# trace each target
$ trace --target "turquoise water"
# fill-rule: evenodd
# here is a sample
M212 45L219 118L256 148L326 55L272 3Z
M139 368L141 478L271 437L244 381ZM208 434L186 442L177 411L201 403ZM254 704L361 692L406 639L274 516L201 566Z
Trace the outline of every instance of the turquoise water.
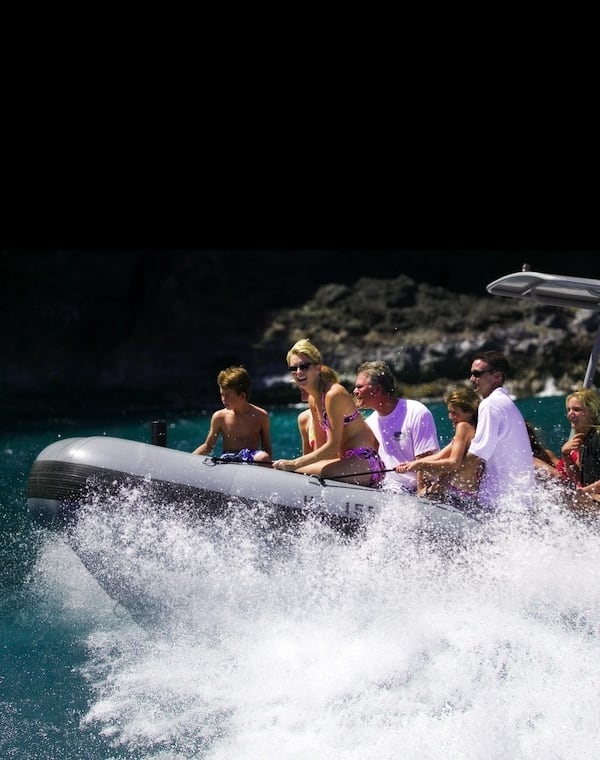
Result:
M132 537L126 564L150 604L160 604L160 617L136 621L105 594L58 535L30 524L25 505L26 478L36 454L59 437L102 434L149 441L151 420L56 421L2 434L2 485L0 712L0 754L7 758L129 758L326 759L595 757L600 739L599 693L600 675L600 546L597 529L563 513L554 494L540 494L534 524L516 509L485 538L450 555L413 539L402 522L402 507L374 522L363 539L349 542L324 527L311 524L294 536L263 535L250 521L230 521L210 530L195 528L168 511L155 510L134 492L117 505L122 526ZM546 443L556 451L568 434L563 396L519 401L525 416L542 429ZM168 420L168 445L190 451L206 436L209 418ZM272 413L275 457L297 454L296 409ZM431 405L443 443L452 433L442 404ZM89 540L106 540L101 522L85 524Z

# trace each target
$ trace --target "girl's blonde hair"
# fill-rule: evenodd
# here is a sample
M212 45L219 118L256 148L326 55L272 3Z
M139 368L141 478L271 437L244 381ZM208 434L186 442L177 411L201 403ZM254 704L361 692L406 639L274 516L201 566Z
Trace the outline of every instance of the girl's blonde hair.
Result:
M444 399L447 405L451 403L459 408L464 412L471 415L473 424L477 424L478 408L480 399L477 393L471 388L465 386L456 388L449 392Z
M596 426L600 426L600 394L596 391L589 388L584 388L567 395L565 404L567 405L571 399L576 398L586 410L590 412L592 416L592 425Z

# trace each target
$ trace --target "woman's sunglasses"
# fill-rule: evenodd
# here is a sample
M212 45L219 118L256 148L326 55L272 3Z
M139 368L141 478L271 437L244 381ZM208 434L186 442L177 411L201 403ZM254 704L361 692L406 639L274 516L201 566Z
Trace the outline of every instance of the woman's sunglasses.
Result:
M293 373L297 373L299 370L303 371L307 369L314 364L311 362L303 362L305 363L300 363L297 365L288 367L289 372Z

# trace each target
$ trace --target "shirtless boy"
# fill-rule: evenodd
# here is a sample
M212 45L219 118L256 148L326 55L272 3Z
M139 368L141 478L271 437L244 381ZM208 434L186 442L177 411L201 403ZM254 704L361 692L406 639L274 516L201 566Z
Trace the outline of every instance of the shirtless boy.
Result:
M249 402L251 382L247 370L242 366L223 369L217 377L221 400L225 408L214 413L205 442L196 449L193 454L204 455L209 454L215 447L220 436L222 436L222 453L221 458L235 461L268 462L272 461L272 450L269 415L267 411Z

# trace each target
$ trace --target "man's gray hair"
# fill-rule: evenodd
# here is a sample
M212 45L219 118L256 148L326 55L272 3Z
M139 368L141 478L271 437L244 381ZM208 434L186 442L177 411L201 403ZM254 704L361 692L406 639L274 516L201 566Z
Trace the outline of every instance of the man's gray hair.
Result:
M383 361L376 360L363 362L357 369L357 374L364 374L368 379L371 384L380 386L385 394L391 396L397 395L396 390L396 382L393 374L389 366Z

